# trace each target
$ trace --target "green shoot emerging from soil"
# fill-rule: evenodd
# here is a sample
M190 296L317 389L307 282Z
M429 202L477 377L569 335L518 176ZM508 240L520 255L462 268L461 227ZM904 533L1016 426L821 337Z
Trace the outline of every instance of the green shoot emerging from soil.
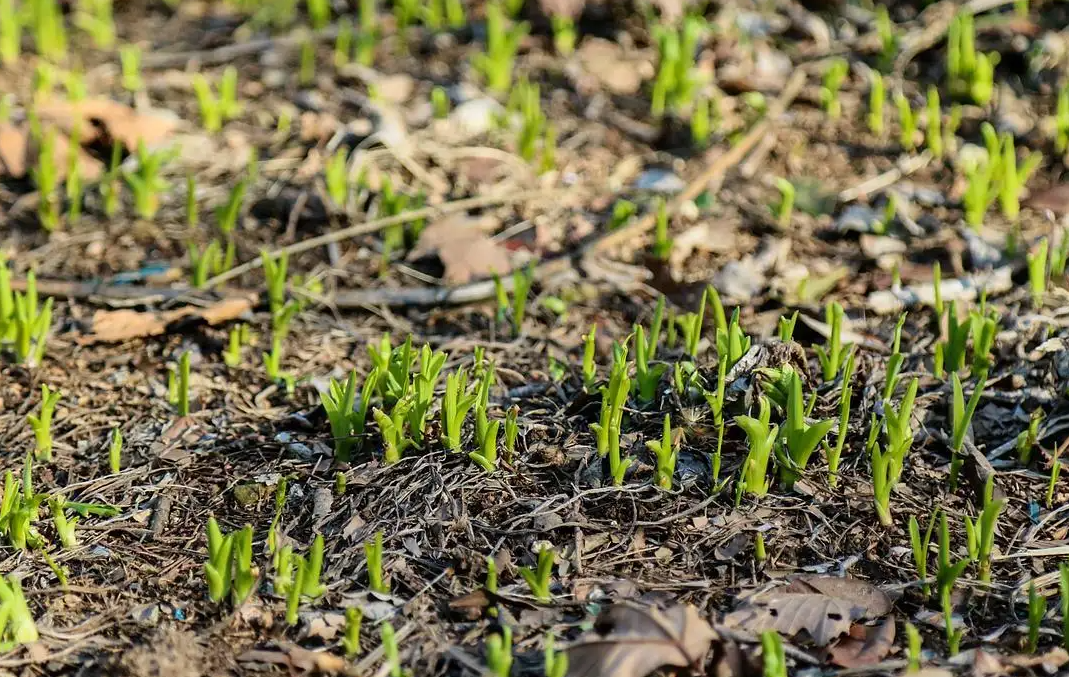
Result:
M950 539L946 513L939 513L939 545L938 568L936 578L940 601L944 616L948 648L951 655L956 655L964 630L955 629L953 624L952 603L952 596L954 585L969 563L968 559L952 562L950 554Z
M907 672L912 672L919 671L921 667L922 647L922 639L919 630L911 623L907 621L905 624L907 639Z
M142 219L149 220L153 218L158 210L160 195L168 189L168 183L160 176L163 166L173 157L172 153L166 150L149 151L143 140L138 143L137 154L137 166L135 170L125 171L122 176L133 193L136 213Z
M842 374L842 390L840 396L838 428L835 445L831 446L824 442L824 449L828 465L828 480L831 487L838 486L838 470L848 431L853 390L851 383L855 360L855 352L851 349Z
M365 542L364 546L369 587L374 593L389 594L390 587L384 578L383 565L383 535L382 531L377 531L371 541Z
M1028 271L1029 285L1033 306L1037 308L1042 307L1048 281L1048 272L1047 267L1049 242L1047 237L1042 237L1034 250L1026 256Z
M507 16L500 2L494 1L486 4L486 52L474 55L473 66L484 78L490 91L500 95L506 94L511 86L514 63L520 42L530 29L526 22L513 23Z
M121 471L121 457L123 446L123 436L119 428L116 427L111 430L111 439L109 445L109 467L112 474L119 474Z
M360 443L364 432L371 392L375 384L375 378L365 379L358 406L356 402L356 389L357 377L355 368L350 373L344 385L331 378L327 391L320 391L320 398L330 424L332 436L334 440L335 458L341 462L350 462L353 448Z
M944 149L941 120L941 109L938 89L933 85L928 87L927 100L926 145L932 156L937 159L942 158Z
M763 677L787 677L787 666L785 652L781 638L775 630L768 630L761 633L761 637L763 672Z
M1064 563L1060 565L1059 576L1060 598L1060 610L1062 618L1062 622L1063 642L1066 649L1069 650L1069 564Z
M1039 637L1040 625L1046 613L1047 609L1045 598L1037 592L1034 580L1030 582L1028 593L1028 627L1026 651L1031 654L1035 653L1037 649Z
M346 609L345 614L345 625L344 634L341 641L344 652L347 659L351 660L357 656L361 652L360 643L360 634L363 617L363 611L357 607L351 607Z
M915 516L910 516L908 527L913 557L921 587L922 593L926 600L930 594L930 588L927 578L927 570L928 554L932 535L938 511L935 512L929 520L927 528L922 539L919 528L919 524Z
M34 433L35 439L35 457L38 461L49 462L53 459L53 442L51 432L52 421L56 405L61 397L60 391L53 391L45 384L41 385L42 396L39 415L27 414L27 421Z
M822 105L830 118L837 119L841 116L842 108L840 97L840 91L843 83L849 73L849 66L846 60L841 58L837 58L832 60L826 69L823 76L823 83L820 95Z
M240 115L242 107L237 98L237 69L229 65L224 71L219 84L218 95L212 90L212 86L202 74L196 74L193 78L193 86L199 108L202 123L207 131L212 132L219 131L222 127L223 123Z
M825 317L830 333L826 347L814 346L821 365L824 381L833 381L845 363L848 350L852 344L843 344L841 338L844 313L842 306L837 302L829 302L825 309Z
M543 661L543 670L546 677L566 677L568 670L569 662L567 653L555 650L555 641L552 635L547 633L544 640Z
M946 69L949 92L956 98L971 98L977 105L984 106L990 101L993 93L994 66L999 62L999 54L995 52L985 54L977 51L975 47L975 32L973 16L969 10L962 10L952 19L947 32L947 46Z
M836 422L830 419L810 424L806 421L803 409L804 405L801 380L796 372L792 372L790 378L785 422L782 431L784 441L777 457L779 464L779 474L786 487L791 487L805 469L811 456Z
M0 575L0 652L8 652L18 645L34 643L40 638L31 612L22 591L20 580L13 574L9 574L6 579Z
M777 215L777 223L781 229L787 229L790 225L796 193L796 189L792 183L786 179L782 178L777 178L775 182L780 192L780 200L775 210Z
M168 391L169 403L176 408L178 415L182 417L188 416L190 412L189 387L190 383L190 354L187 350L180 356L177 370L173 368L169 369L168 380Z
M671 418L669 414L665 414L664 419L662 436L660 441L653 440L647 441L647 447L654 453L656 461L656 482L659 487L668 490L672 489L672 481L678 456L678 446L674 443L671 426Z
M746 416L737 416L733 419L739 427L743 429L747 437L749 449L742 468L742 477L740 483L741 490L755 496L765 495L769 487L769 481L767 477L768 464L779 435L779 425L770 425L771 407L768 399L761 395L759 402L759 414L757 418Z
M489 672L497 677L509 677L513 662L512 632L509 627L503 626L500 634L496 633L490 635L486 640L485 645L486 661Z
M869 109L867 119L867 124L870 131L878 137L883 137L885 126L885 111L884 113L886 95L883 77L877 72L873 72L869 93Z
M993 548L995 529L999 515L1006 503L1005 499L993 500L993 475L988 477L984 488L983 503L980 515L973 522L968 516L964 516L970 554L978 563L980 581L985 583L990 582L991 553Z
M545 604L551 602L552 598L550 587L553 568L555 561L555 553L551 547L544 546L538 551L536 567L533 571L530 567L520 567L519 572L527 584L533 597L538 601Z
M950 476L949 481L952 488L956 487L957 479L961 467L964 462L962 451L972 418L980 399L986 380L986 371L981 375L967 404L964 399L962 384L956 373L951 373L951 378L953 391L952 395L950 417L952 432L951 459Z

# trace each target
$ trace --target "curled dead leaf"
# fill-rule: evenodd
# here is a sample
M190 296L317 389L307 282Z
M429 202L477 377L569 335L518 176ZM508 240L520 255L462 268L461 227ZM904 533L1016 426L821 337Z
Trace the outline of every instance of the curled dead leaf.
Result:
M207 307L186 307L170 311L161 312L153 311L145 312L128 309L98 311L93 315L91 333L79 340L83 343L116 342L137 338L162 335L181 321L200 320L210 325L217 325L237 318L252 310L252 300L247 297L227 297Z
M49 100L38 103L35 110L42 122L51 123L68 134L72 132L75 126L79 126L81 143L90 143L108 138L118 141L129 151L134 151L142 140L149 148L167 139L178 126L177 120L160 112L139 111L116 101L96 98L77 101Z
M238 661L244 663L256 663L286 666L292 670L330 674L337 674L345 671L347 664L343 658L323 651L312 651L294 644L286 643L280 646L280 650L250 650L238 656Z
M28 126L15 126L8 124L0 124L0 176L9 176L13 178L23 178L27 173L29 168L37 164L37 157L40 151L31 138ZM70 165L69 159L70 147L69 139L64 133L57 131L54 137L52 155L58 178L62 180L66 175L67 169ZM78 165L81 176L85 181L94 182L102 176L104 169L103 164L80 148L78 148Z
M418 242L406 258L414 260L436 254L444 267L444 279L450 284L463 284L474 278L485 277L493 273L506 274L511 268L511 263L507 252L486 234L486 225L465 216L445 218L430 224L421 232Z
M599 619L598 626L606 631L583 638L567 649L569 661L568 677L590 677L608 675L615 677L644 677L662 666L685 667L700 664L714 641L719 639L718 635L693 605L678 605L665 610L631 603L621 603L613 606Z
M775 630L789 638L805 631L816 645L825 646L838 637L849 632L852 625L856 620L880 618L890 612L891 602L884 593L874 586L858 579L823 576L807 576L796 579L789 586L758 594L750 598L745 606L727 615L724 624L756 633L768 630Z
M890 616L883 623L873 628L862 627L864 637L856 637L852 634L842 639L829 649L829 658L833 664L846 668L854 668L878 664L887 656L893 647L896 633L896 620L894 616Z

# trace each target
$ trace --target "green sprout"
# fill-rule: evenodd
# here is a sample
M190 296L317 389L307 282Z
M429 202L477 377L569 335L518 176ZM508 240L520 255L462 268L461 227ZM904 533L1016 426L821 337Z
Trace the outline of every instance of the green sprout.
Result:
M375 386L375 378L369 377L364 382L359 403L356 402L356 386L357 376L354 368L343 385L331 377L327 392L320 391L320 398L330 424L335 450L335 458L340 462L347 462L351 460L353 447L359 443L364 432L372 390Z
M1069 147L1069 81L1059 88L1056 106L1055 125L1056 130L1055 149L1060 154L1064 154Z
M262 267L265 275L269 305L273 317L283 310L285 303L285 295L288 264L288 253L284 251L279 253L276 257L272 257L266 250L261 250Z
M111 440L109 444L109 466L112 474L119 474L121 470L121 456L123 445L123 435L118 427L114 427L111 432Z
M842 85L849 73L849 66L845 59L836 58L831 60L823 75L823 82L820 95L822 105L830 118L837 119L841 116L842 108L840 98L840 92Z
M536 154L536 144L546 124L546 118L541 110L539 85L530 83L526 79L522 79L513 90L512 96L516 98L521 120L518 140L517 144L520 156L527 162L532 162Z
M337 34L335 38L333 61L335 69L341 69L349 63L354 39L354 30L352 22L348 17L341 17L338 22L338 27Z
M714 424L717 429L717 442L715 450L711 456L712 468L711 476L714 487L718 486L722 455L721 457L725 426L724 408L727 367L726 362L722 361L718 365L717 387L715 391L703 391L704 396L713 414Z
M970 97L977 105L984 106L991 100L994 88L993 81L994 69L999 60L999 54L995 52L985 54L977 51L975 47L975 32L973 16L969 10L961 10L953 17L947 31L947 45L946 68L949 90L954 97L961 98Z
M38 215L41 226L46 232L51 232L59 228L61 221L61 197L59 191L59 170L55 158L55 129L48 128L41 140L37 164L31 171L34 182L41 197L38 206Z
M242 347L250 342L251 339L249 327L244 323L240 323L229 330L227 347L223 352L223 360L226 365L231 368L236 368L241 364L242 358Z
M936 578L940 601L944 616L948 647L951 654L956 656L964 630L957 630L953 627L952 606L951 602L954 585L970 561L965 558L953 563L950 557L950 539L946 513L940 513L939 520L940 529L939 536L938 568Z
M748 351L751 345L751 339L742 330L739 323L739 309L736 307L726 328L717 327L716 336L718 358L724 361L729 372ZM719 304L718 298L715 303Z
M914 672L920 670L922 653L922 639L919 630L911 623L907 621L905 626L907 637L907 672Z
M486 4L486 52L474 55L473 66L483 77L492 93L501 95L506 94L511 86L514 63L520 43L529 31L529 25L525 22L513 23L507 16L500 2L495 1Z
M64 501L62 497L47 500L53 519L53 523L58 537L63 548L70 549L77 547L78 543L75 531L78 521L78 517L67 517L64 511Z
M463 369L447 375L446 384L446 390L441 407L441 442L449 451L458 452L462 449L461 436L464 421L478 400L477 394L467 394L467 374Z
M380 632L381 641L385 657L385 664L390 677L404 677L405 674L401 666L395 630L390 622L386 621L382 625Z
M255 591L258 578L252 567L252 545L253 531L251 525L247 525L233 534L233 544L231 554L234 568L231 586L233 606L237 607L244 603Z
M896 107L898 111L900 127L900 143L906 150L911 151L915 149L916 143L917 121L908 99L900 92L896 91L893 98Z
M44 542L33 525L37 518L40 506L46 498L46 494L34 493L32 479L33 453L29 452L25 455L21 481L15 479L14 473L8 469L5 475L3 498L0 502L0 534L5 535L13 548L23 550L29 547L36 549Z
M80 125L76 124L71 134L68 147L67 176L65 184L65 189L68 206L67 221L72 224L77 223L80 219L83 204L84 184L81 173L80 156L81 151L80 138Z
M735 423L745 432L748 442L748 452L742 468L742 477L740 483L741 490L755 496L765 495L769 487L769 481L767 477L768 464L779 436L779 425L769 425L771 410L769 400L763 396L759 397L759 414L757 418L743 415L734 417Z
M1029 284L1033 305L1037 308L1041 308L1048 281L1048 274L1047 267L1049 242L1047 237L1042 237L1034 251L1026 255L1027 261Z
M519 409L518 405L513 405L506 413L505 423L504 444L505 453L507 462L511 462L515 449L516 440L518 435L519 429L518 423Z
M140 218L148 220L153 218L158 210L160 194L167 190L168 184L160 175L163 165L173 157L173 152L162 150L150 152L143 140L139 140L137 151L137 166L135 170L123 172L123 177L134 196L135 210Z
M384 462L389 465L399 462L405 450L415 442L405 435L405 422L410 404L409 400L403 399L394 404L392 410L389 414L378 408L373 409L372 413L375 421L379 428L384 448Z
M1015 448L1018 454L1018 460L1020 464L1026 466L1030 463L1032 452L1039 438L1039 429L1044 417L1041 409L1035 409L1030 416L1028 427L1017 436L1015 444Z
M761 563L765 562L767 559L767 554L764 536L764 532L758 531L755 533L754 546L754 558L756 562Z
M936 520L936 513L933 513L929 520L927 528L922 539L917 518L911 515L908 526L913 557L921 585L922 593L927 600L930 593L930 588L927 578L927 570L928 554L933 530Z
M492 473L497 468L498 452L497 454L498 435L501 424L501 422L497 420L487 423L485 432L481 438L479 452L470 452L468 457L488 473Z
M214 92L211 85L202 73L195 74L192 81L193 88L195 93L202 123L207 132L216 132L220 130L225 122L235 118L241 114L242 106L237 99L237 69L229 65L224 71L219 84L218 95Z
M335 208L344 209L348 202L349 191L348 172L348 152L346 148L340 147L327 159L324 169L324 177L328 195Z
M784 648L779 634L774 630L766 630L761 633L762 659L763 666L762 671L763 677L787 677L787 666Z
M977 377L988 370L992 364L990 355L995 339L998 327L999 317L995 311L986 314L980 310L971 310L969 316L969 332L972 338L973 346L973 356L971 368L972 377Z
M389 583L383 578L383 531L377 531L371 541L365 542L364 546L369 587L372 591L382 594L389 594L390 588Z
M826 323L830 329L830 333L826 347L814 346L815 350L822 368L823 377L826 382L834 379L845 363L851 344L843 344L841 338L844 313L842 306L837 302L829 302L825 308Z
M180 356L177 370L170 367L168 374L168 402L175 407L180 417L188 416L190 412L189 394L190 376L190 354L188 350Z
M880 70L886 72L893 67L899 44L898 38L895 33L893 24L890 18L887 6L881 4L876 6L876 29L881 45L881 50L878 60Z
M450 100L447 92L442 86L435 86L431 92L431 99L433 114L436 119L444 119L448 117L450 108Z
M544 640L543 663L543 670L546 677L566 677L569 665L569 661L567 653L556 650L553 636L547 633Z
M782 229L787 229L790 225L791 219L793 212L796 190L794 184L787 180L782 178L776 178L775 183L780 192L780 200L775 210L777 215L777 224Z
M624 199L619 199L614 202L612 211L608 225L610 231L619 229L635 216L638 210L637 206L634 202Z
M597 369L595 361L596 344L595 340L596 336L597 325L593 323L588 333L583 336L584 344L582 367L583 388L588 393L593 392L597 381Z
M343 636L341 641L344 652L347 659L351 660L357 656L360 652L360 632L364 614L360 608L354 607L346 608L345 615L345 627Z
M679 28L664 25L654 26L653 35L657 44L659 55L659 65L651 96L651 114L656 118L662 118L669 106L679 110L691 105L698 83L694 75L698 72L696 61L699 44L707 31L707 23L704 18L690 13L683 20Z
M969 545L970 555L977 561L981 582L988 583L990 580L991 552L993 548L995 527L1000 513L1006 503L1005 499L993 500L993 476L989 476L985 484L981 512L975 521L965 516L965 524Z
M440 377L441 372L447 357L445 353L440 351L433 351L430 346L425 344L420 351L420 368L418 373L413 376L412 383L412 402L407 415L410 432L416 445L423 445L427 420L430 409L435 400L434 392ZM366 397L370 398L372 391L368 390Z
M1034 580L1030 582L1028 596L1028 625L1027 646L1026 651L1032 655L1036 652L1038 644L1040 625L1047 611L1047 607L1045 598L1037 592Z
M486 661L489 672L497 677L509 677L513 662L512 632L509 627L503 626L500 634L496 633L490 635L485 642Z
M868 129L875 135L879 137L883 136L885 125L885 116L884 112L885 102L885 87L883 77L877 72L873 72L869 93L869 110L867 118Z
M787 415L782 431L784 442L777 456L779 463L780 478L788 488L792 486L806 466L810 457L836 422L832 419L822 420L810 425L806 420L803 411L804 403L801 380L796 372L791 372L786 411Z
M9 574L6 579L0 575L0 651L7 652L20 645L34 643L40 638L32 615L23 593L19 579L13 574Z
M1057 244L1053 249L1049 266L1050 277L1060 279L1064 277L1069 259L1069 234L1063 229Z
M1060 591L1060 610L1062 618L1062 624L1063 642L1066 649L1069 650L1069 564L1064 563L1060 565L1059 575Z
M38 365L42 362L51 325L53 300L50 296L39 308L35 273L31 270L27 275L25 292L12 292L10 282L10 272L2 255L0 255L0 347L5 341L12 340L16 362L31 367Z
M120 205L121 189L121 179L122 173L120 167L122 148L120 142L113 142L108 168L104 174L98 187L102 198L105 216L112 217L117 211Z
M193 241L187 244L188 257L190 264L190 280L191 286L197 289L203 288L213 272L222 267L223 254L217 240L212 240L202 251Z
M672 250L673 246L673 242L668 233L668 228L669 222L667 210L667 203L663 198L657 201L657 209L654 234L654 243L652 249L653 256L659 260L663 261L667 261Z
M18 60L20 52L22 25L16 9L16 0L0 0L0 64L10 66Z
M946 338L936 345L934 373L937 377L943 378L944 370L953 374L964 368L967 343L971 327L971 321L961 322L959 318L956 301L952 301L947 310L947 327Z
M1053 457L1051 461L1051 466L1047 490L1046 492L1045 503L1048 509L1051 508L1055 489L1059 478L1062 465L1059 459L1063 447L1059 445L1056 449Z
M958 474L964 461L962 450L972 417L979 402L986 380L986 371L980 375L967 404L965 403L961 381L955 372L951 374L953 393L951 403L950 419L952 426L952 434L950 480L950 484L952 488L956 487Z
M306 5L310 23L314 30L322 30L330 23L330 4L329 0L306 0Z
M311 85L315 79L315 43L310 39L306 39L301 44L299 55L298 78L298 84L303 87L307 87Z
M697 312L691 313L687 313L676 317L676 321L683 336L685 349L685 353L692 358L696 358L697 356L703 326L707 294L702 294Z
M1030 154L1025 160L1022 166L1018 169L1013 134L1007 131L1002 134L1002 155L1000 165L1000 185L998 196L1002 213L1004 217L1012 221L1018 218L1020 210L1020 194L1031 176L1039 166L1042 161L1042 154L1037 151Z
M530 567L520 567L518 571L527 584L533 597L539 602L544 604L549 603L552 599L550 588L552 572L555 561L555 553L551 547L544 546L538 551L536 567L533 571Z
M358 64L369 67L374 61L374 51L379 38L379 27L377 17L376 0L359 0L359 25L360 29L357 35L355 57Z
M22 18L26 25L31 28L38 54L51 62L59 62L65 59L67 47L67 39L63 14L59 2L52 0L41 0L31 3L25 7L26 12Z
M626 346L620 348L620 357L615 354L608 384L600 389L602 397L599 422L590 425L591 430L595 433L598 454L603 457L609 453L611 438L619 436L621 430L623 410L630 390L630 379L627 374L626 351Z
M779 318L777 330L779 340L783 342L792 342L793 336L798 318L798 311L796 310L790 317L783 315Z
M376 376L376 389L384 401L389 404L395 403L407 395L410 383L410 373L415 361L416 356L412 348L412 338L410 334L400 346L393 349L389 333L382 335L377 345L373 343L368 345L368 352L374 367L373 372Z
M712 111L715 101L707 97L699 97L695 100L691 114L690 123L691 139L694 145L698 147L703 147L707 145L711 134L711 120L714 116Z
M213 602L218 603L225 599L230 591L232 580L234 535L230 534L224 535L220 529L213 515L209 519L207 529L208 559L204 566L206 580L208 585L209 597Z
M42 396L39 415L27 414L27 421L34 433L35 439L35 457L38 461L49 462L53 459L53 444L51 429L55 408L61 396L60 391L53 391L45 384L41 384Z
M512 312L512 322L513 336L518 337L521 333L529 295L534 277L534 270L532 265L513 271Z
M493 557L485 557L486 575L484 589L490 594L492 599L498 594L498 576L497 565ZM498 613L496 606L491 606L488 611L490 616L496 617Z
M835 445L831 446L825 442L823 446L828 466L828 480L831 487L837 486L838 478L838 470L848 431L853 389L850 383L854 369L855 353L851 350L843 370L842 379L842 388L840 396L838 428Z
M944 149L941 120L941 109L938 88L930 84L927 95L927 111L926 144L933 157L937 159L942 158Z
M574 52L577 37L577 33L574 20L572 17L561 14L555 14L550 17L553 36L554 47L558 54L564 56L568 56Z
M292 627L296 625L299 621L299 608L307 570L307 562L303 556L296 555L292 555L292 560L293 564L287 566L295 569L295 573L292 577L292 581L287 585L286 604L286 624Z
M662 436L660 441L653 440L647 441L647 447L654 453L656 460L656 482L659 487L668 490L672 489L672 481L678 456L678 446L673 439L671 424L671 416L665 413Z
M636 375L635 379L638 389L638 402L649 403L653 401L656 395L656 389L663 375L667 368L667 364L650 364L649 361L655 352L657 337L652 334L647 344L645 330L641 325L636 325L635 329L636 359L635 363Z
M119 51L121 70L121 82L123 89L132 92L139 92L144 88L144 84L141 74L142 51L138 45L128 45L120 47Z

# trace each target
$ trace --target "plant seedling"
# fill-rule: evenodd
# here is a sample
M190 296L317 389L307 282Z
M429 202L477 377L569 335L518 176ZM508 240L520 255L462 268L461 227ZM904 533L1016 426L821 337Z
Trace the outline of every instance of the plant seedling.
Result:
M823 75L823 83L820 95L822 104L830 118L837 119L841 116L842 110L840 98L840 91L843 83L849 73L849 67L845 59L835 58L830 63Z
M598 454L603 457L610 452L612 438L620 436L623 411L630 388L630 379L626 373L626 356L614 362L608 385L601 388L602 399L599 422L591 424L590 428L596 435Z
M544 640L543 663L543 670L546 677L565 677L568 671L569 661L568 656L566 652L556 651L555 646L555 642L553 636L547 633Z
M722 455L722 451L725 423L723 412L725 394L727 366L726 362L721 361L718 365L717 385L716 390L711 392L707 390L703 391L704 396L713 414L714 424L717 429L717 442L715 450L711 456L712 466L711 478L714 487L718 487Z
M970 97L977 105L985 106L992 98L994 69L999 60L999 54L995 52L985 54L976 50L974 21L971 11L964 9L954 16L949 25L947 32L947 45L946 68L949 90L953 96L959 98Z
M806 466L810 457L830 430L835 424L835 420L829 419L810 424L806 420L803 412L804 402L801 381L796 372L791 372L786 410L787 416L782 431L784 442L777 451L780 478L788 488L792 486Z
M168 391L169 403L176 408L177 412L180 417L188 416L190 411L189 396L190 370L190 355L187 350L180 356L177 370L173 368L169 368L168 379Z
M911 623L907 621L905 626L907 637L907 672L914 672L920 670L922 650L922 639L919 630Z
M1059 89L1056 106L1055 125L1056 132L1055 141L1055 149L1057 153L1064 154L1069 147L1069 83L1065 83Z
M497 677L509 677L513 662L512 632L510 628L502 625L501 634L494 633L487 638L485 643L486 661L489 672Z
M780 635L774 630L766 630L761 633L762 659L763 667L762 671L763 677L787 677L787 668L785 652Z
M1069 564L1064 563L1060 565L1059 575L1060 595L1060 610L1062 618L1062 622L1063 642L1066 649L1069 650Z
M17 6L15 0L0 0L0 65L9 66L18 60L21 49L22 23L16 10Z
M703 328L706 299L707 294L703 294L699 302L699 307L697 312L680 315L675 318L683 337L686 354L692 358L696 358Z
M793 336L798 318L798 311L795 311L790 317L784 315L779 318L778 325L778 337L780 341L789 342L793 340Z
M64 509L64 501L62 497L47 500L53 519L53 523L63 548L70 549L77 547L78 543L75 531L79 518L75 517L68 518L65 514Z
M1025 161L1022 167L1018 169L1013 134L1007 131L1003 133L1001 148L1002 155L999 167L999 175L1000 179L998 196L1002 213L1005 218L1014 221L1018 218L1020 210L1020 194L1031 176L1042 161L1042 154L1037 151L1030 154Z
M927 578L927 565L929 548L938 510L930 518L922 540L918 522L915 516L910 517L908 525L913 556L921 586L922 593L926 600L930 594L930 588Z
M1052 503L1055 489L1060 475L1062 464L1059 459L1065 445L1060 445L1056 448L1052 459L1048 484L1045 500L1045 503L1048 509L1052 507Z
M348 175L348 152L346 148L342 147L329 157L324 167L324 179L327 190L327 194L336 209L343 211L348 203L349 190Z
M121 471L121 456L123 445L123 437L119 427L114 427L111 432L111 440L109 446L109 466L112 474L119 474Z
M385 581L383 574L383 531L377 531L371 541L365 542L364 546L369 587L372 591L382 594L388 594L390 589L389 583Z
M406 398L396 402L389 414L378 408L372 409L373 417L379 428L383 443L384 462L389 465L399 462L405 450L415 443L405 435L405 423L408 412L411 406L411 401Z
M950 485L952 489L957 486L957 478L964 459L961 453L971 420L978 404L986 381L986 371L981 374L967 404L965 402L961 382L956 373L951 374L953 392L952 396L950 418L952 426L952 452L950 474Z
M999 515L1006 503L1005 499L993 500L993 476L989 476L985 484L981 513L974 522L969 517L965 516L965 523L970 553L977 562L981 582L988 583L990 578L991 552L993 548L995 529Z
M851 349L843 370L842 380L843 384L840 396L838 430L834 447L830 446L825 442L823 446L828 464L828 477L829 485L833 487L837 486L839 466L848 431L853 388L850 384L854 368L855 354Z
M896 323L893 335L892 348L892 353L887 362L885 385L882 396L884 400L889 400L893 395L898 383L900 370L904 360L904 356L900 351L902 329L903 329L906 318L906 313L902 313L899 317Z
M895 58L898 51L898 38L895 33L893 25L886 5L876 5L876 29L881 45L881 50L878 60L880 70L886 72L893 68Z
M210 600L218 604L229 594L232 581L234 534L223 535L213 515L208 521L207 530L208 560L204 566Z
M1037 409L1031 413L1028 427L1017 436L1015 446L1018 456L1018 460L1021 465L1027 466L1031 459L1031 455L1034 448L1039 437L1039 428L1044 418L1043 413L1041 409Z
M240 115L243 107L237 100L237 80L238 74L236 68L229 65L224 71L220 81L218 95L213 90L211 85L203 74L195 74L192 83L197 100L202 123L207 132L218 132L222 127L223 123Z
M869 93L869 109L867 119L868 128L872 133L878 137L883 137L885 126L885 116L884 112L886 95L883 77L877 72L873 72Z
M454 452L458 452L462 449L461 438L463 423L471 409L476 403L479 397L475 394L466 394L467 386L467 373L462 369L448 375L446 381L446 390L441 408L441 441L446 448Z
M711 99L704 97L700 97L695 100L691 114L690 123L691 139L693 144L697 147L705 147L708 143L711 133L711 118L713 117L712 108L716 103Z
M0 624L0 651L7 652L17 646L36 642L40 638L32 615L23 593L20 581L14 574L9 574L6 579L0 575L0 616L4 616Z
M478 452L473 452L469 453L469 457L484 470L488 473L492 473L497 467L498 454L497 453L497 443L499 430L501 425L501 421L492 421L487 424L484 434L480 442L480 448Z
M139 46L133 45L129 45L120 47L119 51L121 71L121 83L123 88L129 92L134 93L141 91L144 87L141 71L142 52Z
M1039 636L1040 626L1047 610L1046 599L1037 592L1034 580L1030 582L1028 596L1028 625L1027 646L1026 651L1031 654L1035 653L1037 649Z
M528 585L532 595L538 602L546 604L552 601L552 596L550 590L552 572L555 561L555 553L551 547L545 546L540 549L537 556L537 562L535 571L528 567L520 567L519 572Z
M670 491L672 485L672 481L678 456L678 446L674 443L671 426L671 416L665 413L662 436L660 441L653 440L647 441L647 447L654 453L656 460L656 482L659 487Z
M474 55L473 66L484 78L490 91L496 94L502 95L507 93L511 84L515 58L521 41L528 34L529 26L526 22L514 23L510 20L500 2L495 1L486 4L486 52Z
M779 436L779 425L770 425L771 407L768 399L762 395L759 399L759 414L757 418L746 416L736 416L734 420L747 436L749 448L742 470L741 490L755 496L761 496L767 493L769 486L767 471L770 458Z
M197 289L203 288L213 271L222 268L223 255L217 240L212 240L202 251L192 242L188 243L187 247L191 273L191 286Z
M669 106L677 110L685 108L691 104L698 83L695 75L698 71L696 67L696 57L699 44L707 30L707 24L704 18L690 13L683 20L679 28L663 25L655 26L652 32L657 44L659 55L659 65L651 96L651 115L656 118L662 118Z
M824 381L830 381L834 379L845 363L848 349L852 344L843 344L841 338L844 313L842 306L837 302L832 301L827 304L825 310L826 322L830 329L830 333L826 347L814 346L821 365Z
M360 608L356 607L348 607L345 612L345 627L343 637L341 641L344 652L347 659L351 660L360 654L360 632L364 614Z
M775 210L777 217L777 224L782 229L787 229L790 225L794 204L796 192L794 184L783 178L776 178L775 182L777 187L780 192L780 199Z
M647 404L653 401L656 395L656 389L663 375L667 368L667 364L657 364L651 365L649 361L655 352L657 337L651 333L650 339L647 344L645 331L641 325L635 325L636 360L635 362L636 376L635 380L638 388L638 401Z
M335 449L335 458L342 463L351 461L353 447L357 444L364 431L370 398L370 390L374 387L375 379L370 377L365 380L358 407L356 401L356 388L357 376L355 368L350 373L344 385L331 378L327 391L320 391L320 399L329 420Z
M939 544L938 567L936 579L939 596L945 619L945 624L948 646L952 655L956 654L964 630L956 630L953 626L951 597L955 583L961 575L968 564L970 560L964 559L953 563L950 557L950 539L946 513L942 512L939 517Z
M582 366L583 387L586 392L590 393L594 391L597 381L597 369L595 361L596 341L595 343L597 326L592 324L588 333L584 335L584 344Z
M380 31L377 18L376 0L359 0L359 30L357 34L355 56L357 63L364 66L370 66L374 60L374 51L378 41Z
M716 339L718 358L725 362L729 372L748 351L751 345L751 340L742 330L739 323L739 309L736 308L726 328L716 327Z
M938 89L934 85L930 85L927 94L927 111L926 144L933 157L941 160L944 151L941 118L941 109Z
M895 92L893 99L898 112L900 128L900 143L905 150L910 151L914 150L916 146L917 120L908 100L902 92Z
M51 427L55 408L61 396L60 391L53 391L45 384L41 384L42 396L39 415L27 414L27 421L34 433L35 439L35 457L37 461L49 462L53 459L53 442L51 434Z
M159 196L167 190L168 186L167 182L160 176L163 166L172 159L173 153L163 149L152 152L149 151L143 140L139 140L137 151L137 166L135 170L125 171L122 176L134 195L135 210L140 218L150 220L155 216L159 206Z
M395 630L390 622L386 621L382 625L380 637L385 657L384 663L387 667L389 677L404 677L405 674L401 666Z
M282 309L285 304L285 295L288 264L288 254L284 251L273 257L265 250L261 250L261 259L266 281L269 304L272 316L277 315Z
M1034 308L1041 308L1048 281L1048 273L1047 269L1049 241L1047 237L1043 237L1033 252L1026 255L1028 271L1029 287Z

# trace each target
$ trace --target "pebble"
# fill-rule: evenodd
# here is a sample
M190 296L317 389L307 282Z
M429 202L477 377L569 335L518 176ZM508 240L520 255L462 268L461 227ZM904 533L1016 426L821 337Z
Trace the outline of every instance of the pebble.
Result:
M324 106L325 102L322 95L317 90L301 90L294 98L294 104L302 109L317 112L321 111Z
M495 100L488 98L479 98L461 103L451 112L448 119L452 126L468 136L479 136L493 129L499 116L504 112L504 108Z
M881 215L873 209L865 205L855 204L846 208L835 221L834 228L840 232L853 231L863 233L868 233L873 231L875 224L880 223Z
M652 168L641 173L635 181L634 186L635 190L648 191L661 194L673 194L681 192L685 187L685 183L679 176L668 170L657 168Z

